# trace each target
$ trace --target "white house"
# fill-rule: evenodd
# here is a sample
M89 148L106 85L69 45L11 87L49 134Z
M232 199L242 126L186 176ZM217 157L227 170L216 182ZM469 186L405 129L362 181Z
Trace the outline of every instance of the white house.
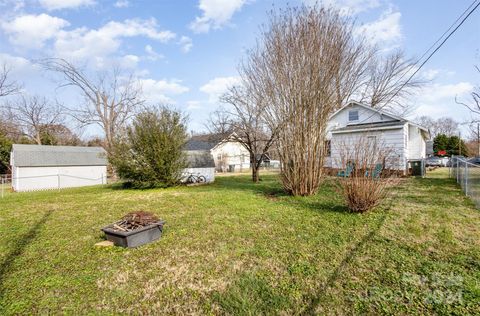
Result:
M356 141L361 137L365 137L372 138L388 147L392 150L395 160L394 165L386 167L406 172L409 160L422 159L426 157L426 142L430 136L428 129L405 119L382 110L375 109L367 105L356 102L351 102L331 115L328 125L328 133L327 137L330 141L331 154L326 162L326 166L336 168L340 168L341 157L340 156L340 148L342 144Z
M207 150L212 154L217 172L218 171L224 172L242 171L250 169L250 156L248 150L239 142L232 140L232 135L212 134L208 135L194 135L187 143L186 150L190 151L195 150Z
M107 162L105 150L100 147L55 146L54 146L13 144L10 160L12 172L12 187L14 191L27 191L96 185L106 183L107 173Z

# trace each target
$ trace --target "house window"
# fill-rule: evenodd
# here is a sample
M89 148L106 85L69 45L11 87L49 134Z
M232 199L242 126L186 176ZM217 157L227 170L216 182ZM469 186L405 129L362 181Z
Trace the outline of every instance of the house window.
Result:
M352 110L348 112L349 116L349 120L350 122L353 121L358 121L359 119L359 114L358 110Z
M331 156L331 140L326 140L325 142L326 156L329 157Z

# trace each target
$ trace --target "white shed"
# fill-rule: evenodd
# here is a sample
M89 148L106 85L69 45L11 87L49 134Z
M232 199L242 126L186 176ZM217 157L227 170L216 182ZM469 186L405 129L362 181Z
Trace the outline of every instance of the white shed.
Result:
M102 184L106 184L107 172L107 161L105 149L98 147L57 146L13 144L10 160L12 172L12 186L13 190L18 192L73 187L78 187Z
M183 170L184 176L184 182L190 173L197 176L204 176L207 183L212 183L215 179L215 163L213 158L209 150L187 150L186 152L188 167Z

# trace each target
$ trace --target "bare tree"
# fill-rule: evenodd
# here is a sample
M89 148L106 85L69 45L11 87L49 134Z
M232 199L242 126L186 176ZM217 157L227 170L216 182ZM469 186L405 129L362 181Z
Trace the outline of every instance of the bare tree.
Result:
M230 105L232 109L219 112L216 116L218 120L213 122L213 126L220 127L232 132L230 139L243 145L249 152L252 175L252 182L259 182L259 172L260 166L275 140L277 133L276 129L270 129L265 120L265 113L266 107L265 103L254 94L250 93L246 85L232 87L221 97L221 101Z
M366 72L367 74L365 83L357 82L358 87L365 89L361 93L361 101L375 108L383 108L399 114L404 114L408 112L409 108L408 100L413 94L427 82L425 80L414 78L408 81L410 74L414 69L414 61L411 59L407 59L402 50L397 50L387 56L383 56L376 53L370 55L369 64Z
M428 116L420 116L416 121L422 126L428 128L433 139L440 134L445 134L443 135L451 136L458 135L459 128L459 123L452 119L448 117L443 117L438 119L434 119Z
M18 127L23 136L27 137L37 144L42 145L42 131L47 126L58 124L62 119L62 113L58 104L54 104L45 98L37 96L21 96L21 97L8 103L6 107L6 115L9 121Z
M209 117L205 125L205 126L210 133L225 135L229 135L233 132L232 128L232 119L231 117L224 107L221 107L210 113Z
M40 137L42 144L47 145L52 145L75 146L79 146L83 145L83 143L80 138L80 137L64 124L60 123L55 124L47 124L40 127Z
M73 64L63 59L55 58L42 60L41 63L45 69L61 74L64 80L61 87L72 86L77 88L85 99L83 106L74 109L68 108L69 113L79 122L84 125L95 124L101 127L105 134L105 144L107 152L110 153L118 132L124 127L136 110L143 105L144 101L141 94L141 87L138 82L131 74L123 76L119 68L115 68L108 72L91 76L81 69Z
M20 91L21 87L19 83L9 79L11 70L5 63L1 66L0 71L0 97L2 97L18 93Z

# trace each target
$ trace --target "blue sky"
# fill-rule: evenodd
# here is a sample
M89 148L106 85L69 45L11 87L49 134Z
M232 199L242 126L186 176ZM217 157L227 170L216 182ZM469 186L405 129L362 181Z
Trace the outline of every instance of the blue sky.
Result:
M190 129L201 130L209 113L218 107L218 97L229 84L235 83L237 79L236 66L248 48L254 45L260 23L266 22L266 12L274 7L284 7L287 1L253 0L156 0L114 0L110 1L92 0L28 0L22 1L0 0L0 62L6 62L13 67L13 75L24 83L25 91L31 94L44 94L53 98L57 92L62 102L76 104L81 101L75 90L56 90L53 78L34 65L34 59L55 56L67 58L96 71L108 68L113 64L120 64L134 72L141 80L146 97L152 103L168 102L190 114ZM364 0L328 0L327 2L354 16L373 42L378 44L386 51L401 47L409 57L419 57L474 0L428 0L416 1ZM448 116L462 122L470 118L469 111L454 102L454 97L467 98L469 93L480 80L480 76L473 67L480 64L480 9L470 18L422 70L422 75L432 81L410 101L416 107L411 116L429 115L435 118ZM314 0L289 0L290 5L311 4ZM84 134L90 136L100 132L94 128L88 128Z

